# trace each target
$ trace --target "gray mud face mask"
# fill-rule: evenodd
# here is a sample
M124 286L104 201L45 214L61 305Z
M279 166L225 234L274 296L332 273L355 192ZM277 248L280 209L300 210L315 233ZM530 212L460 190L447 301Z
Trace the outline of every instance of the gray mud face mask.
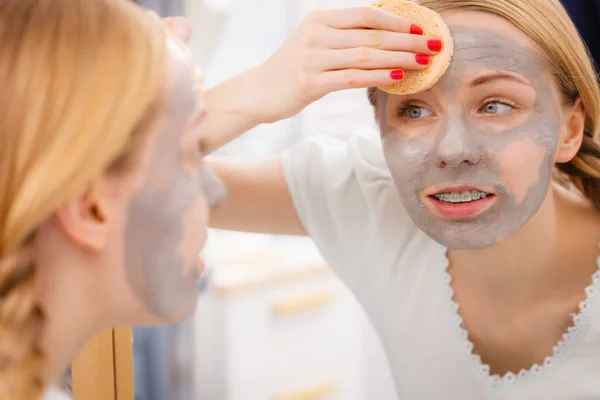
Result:
M181 141L189 111L196 102L193 90L183 90L193 86L193 81L180 79L181 90L166 103L164 112L169 118L161 127L158 132L156 149L151 159L147 178L144 185L131 201L126 232L126 260L128 277L134 290L155 316L167 321L176 321L192 312L196 304L199 273L196 268L196 257L188 261L182 253L182 245L187 239L185 225L194 222L193 215L203 209L200 202L207 201L210 208L225 198L225 188L223 183L214 173L208 164L200 161L194 171L189 171L184 167ZM202 237L190 239L201 241Z
M555 154L561 126L558 101L554 93L551 81L542 72L541 62L532 52L493 32L476 29L460 28L451 30L456 48L449 70L435 87L447 106L443 114L423 135L410 135L410 125L395 124L396 112L389 109L389 94L379 91L379 119L384 155L403 205L415 224L438 243L453 249L479 249L493 246L520 229L538 210L546 197L551 179ZM461 104L461 85L484 70L519 74L528 80L535 91L535 99L530 113L517 124L501 130L491 129L471 112L472 104ZM439 217L428 210L423 198L423 190L433 187L439 188L462 185L492 188L496 197L492 206L477 216L451 219ZM534 159L524 162L528 169L523 171L524 175L531 177L523 193L512 193L503 181L497 155L526 145L540 153L539 161Z

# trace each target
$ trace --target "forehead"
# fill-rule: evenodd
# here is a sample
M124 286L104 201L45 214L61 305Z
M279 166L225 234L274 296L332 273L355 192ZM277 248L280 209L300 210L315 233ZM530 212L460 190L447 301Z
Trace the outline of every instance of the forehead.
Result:
M458 79L457 75L474 77L480 72L486 71L491 72L497 71L517 73L531 80L539 77L542 72L542 65L539 55L540 49L534 41L508 21L498 16L479 12L456 12L442 14L449 26L453 37L455 48L450 67L444 79L445 81Z
M494 63L511 71L519 67L523 68L527 67L535 69L539 69L539 63L537 55L529 50L519 45L496 33L480 29L459 27L450 29L455 42L455 51L453 59L454 64L479 63Z
M192 67L192 62L185 48L180 44L171 39L167 39L167 61L165 91L165 101L167 108L171 105L178 107L195 107L198 102L198 87Z
M520 30L509 21L499 16L490 13L475 11L449 11L441 14L444 20L451 29L469 29L483 31L490 33L494 33L499 36L528 50L535 53L537 49L537 45L527 34Z

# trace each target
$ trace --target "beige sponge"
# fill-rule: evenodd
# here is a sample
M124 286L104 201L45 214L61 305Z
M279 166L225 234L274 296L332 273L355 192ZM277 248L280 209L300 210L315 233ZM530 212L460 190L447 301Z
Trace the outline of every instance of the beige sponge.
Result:
M376 7L409 20L411 24L414 24L422 28L424 35L433 39L437 39L442 40L444 47L440 53L432 57L429 66L423 70L405 70L405 74L403 79L397 83L380 87L380 89L391 94L410 94L420 92L429 89L437 83L448 69L454 50L454 46L450 30L439 14L425 7L419 5L411 1L403 0L378 0L370 5Z

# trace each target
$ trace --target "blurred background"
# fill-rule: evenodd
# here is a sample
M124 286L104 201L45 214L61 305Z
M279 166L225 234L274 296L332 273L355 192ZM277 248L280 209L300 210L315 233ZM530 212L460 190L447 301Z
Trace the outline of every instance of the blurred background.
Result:
M324 263L310 239L267 235L255 235L213 230L205 253L207 269L199 286L200 296L196 316L180 324L163 328L134 328L135 400L396 400L388 365L378 339L358 304ZM138 0L139 4L156 11L162 16L183 15L190 18L195 32L190 45L205 74L207 89L267 59L311 10L366 5L364 0ZM364 89L332 94L317 102L292 119L258 127L221 150L221 154L243 157L260 157L277 153L296 142L312 135L346 136L359 130L375 128ZM597 63L600 58L600 43L597 38L597 29L600 18L600 0L562 0L580 31Z
M306 238L247 234L212 230L204 258L208 267L199 289L201 293L196 315L184 323L164 328L135 328L134 333L135 400L391 400L396 400L387 363L377 338L358 304L324 263L310 239ZM311 10L366 5L363 0L140 0L139 4L156 11L162 16L185 15L191 19L194 31L191 47L205 75L207 89L267 59ZM302 139L312 135L344 136L362 129L374 129L374 122L364 89L330 94L291 119L257 127L219 152L240 157L259 157L274 154Z
M134 335L135 400L396 400L388 364L377 337L358 304L325 264L309 238L256 235L212 230L206 252L207 270L199 287L200 295L197 314L181 324L162 328L135 328ZM156 11L162 16L183 15L190 18L195 32L190 45L205 74L207 89L267 59L311 10L366 5L366 0L136 0L139 4ZM220 153L240 157L260 157L277 153L296 142L312 135L346 136L359 130L375 128L364 89L331 94L310 106L294 118L272 124L259 126L224 148ZM600 0L562 0L580 31L597 63L600 58L600 43L597 38L597 29L600 18Z

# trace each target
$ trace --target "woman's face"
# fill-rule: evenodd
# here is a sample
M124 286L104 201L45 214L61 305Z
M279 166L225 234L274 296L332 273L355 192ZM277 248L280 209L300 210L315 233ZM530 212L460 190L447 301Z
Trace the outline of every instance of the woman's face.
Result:
M224 200L225 189L223 184L203 161L201 150L202 137L200 128L204 109L192 68L186 54L178 44L169 39L168 44L168 72L165 96L145 159L143 183L131 199L125 225L124 247L126 271L130 285L152 314L161 320L174 321L189 315L195 308L197 293L197 282L203 267L198 257L205 241L210 209Z
M385 157L403 203L415 224L439 243L455 249L487 248L503 240L523 226L536 212L543 202L549 189L559 138L564 125L561 119L562 102L553 79L536 54L538 47L531 39L504 19L484 13L463 12L444 15L454 37L455 53L447 73L432 89L418 94L402 96L379 93L379 121Z

